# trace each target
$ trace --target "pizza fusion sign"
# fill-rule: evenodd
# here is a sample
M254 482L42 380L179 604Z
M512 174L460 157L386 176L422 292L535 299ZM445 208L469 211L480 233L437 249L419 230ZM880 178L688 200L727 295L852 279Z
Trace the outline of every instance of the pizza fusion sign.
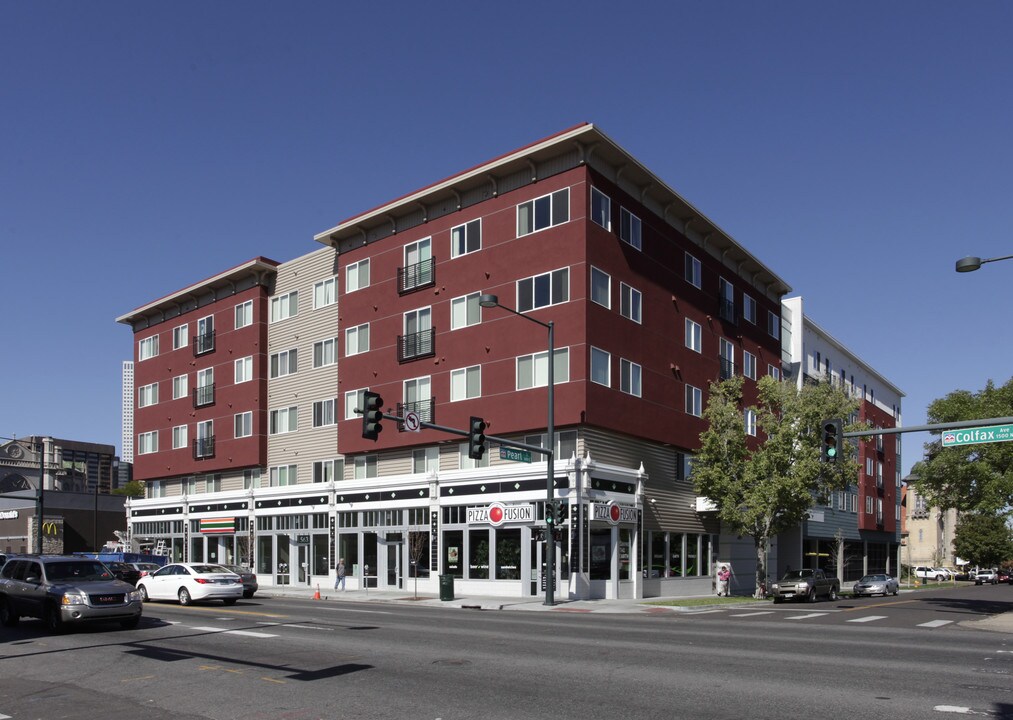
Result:
M512 505L505 505L499 502L493 502L487 506L481 507L468 507L467 512L467 524L488 524L494 526L499 526L505 523L534 523L534 506L530 504Z

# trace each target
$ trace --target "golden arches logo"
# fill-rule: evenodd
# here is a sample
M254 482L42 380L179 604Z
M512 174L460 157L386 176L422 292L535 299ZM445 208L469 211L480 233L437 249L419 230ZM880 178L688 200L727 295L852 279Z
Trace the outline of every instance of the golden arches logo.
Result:
M49 536L54 537L58 535L58 524L53 521L45 521L42 526L43 534Z

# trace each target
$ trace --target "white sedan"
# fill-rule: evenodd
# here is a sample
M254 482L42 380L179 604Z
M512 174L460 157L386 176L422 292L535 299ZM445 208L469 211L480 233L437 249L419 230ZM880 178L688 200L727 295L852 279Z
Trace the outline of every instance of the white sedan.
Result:
M156 600L177 600L182 605L188 605L195 601L208 600L223 600L226 605L233 605L243 594L244 589L241 577L219 565L200 563L175 563L163 567L155 572L141 578L136 585L143 601Z

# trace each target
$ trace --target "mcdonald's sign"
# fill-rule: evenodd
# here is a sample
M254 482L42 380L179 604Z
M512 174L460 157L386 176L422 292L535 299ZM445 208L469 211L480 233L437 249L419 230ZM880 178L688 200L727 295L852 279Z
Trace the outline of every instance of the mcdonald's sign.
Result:
M44 521L42 525L42 531L44 536L51 537L59 537L59 526L57 522L53 521Z

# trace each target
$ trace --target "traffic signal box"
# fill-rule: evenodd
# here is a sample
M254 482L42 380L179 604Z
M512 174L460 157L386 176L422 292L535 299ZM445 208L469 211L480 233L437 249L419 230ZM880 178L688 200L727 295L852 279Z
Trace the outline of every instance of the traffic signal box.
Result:
M481 460L486 451L486 439L485 434L486 424L482 418L471 416L469 423L469 449L468 454L469 458L476 460Z
M821 452L820 461L824 463L834 463L838 462L843 453L843 421L840 419L828 419L821 422Z
M381 422L383 418L383 399L379 394L368 391L364 391L364 399L362 437L366 439L376 441L382 429Z

